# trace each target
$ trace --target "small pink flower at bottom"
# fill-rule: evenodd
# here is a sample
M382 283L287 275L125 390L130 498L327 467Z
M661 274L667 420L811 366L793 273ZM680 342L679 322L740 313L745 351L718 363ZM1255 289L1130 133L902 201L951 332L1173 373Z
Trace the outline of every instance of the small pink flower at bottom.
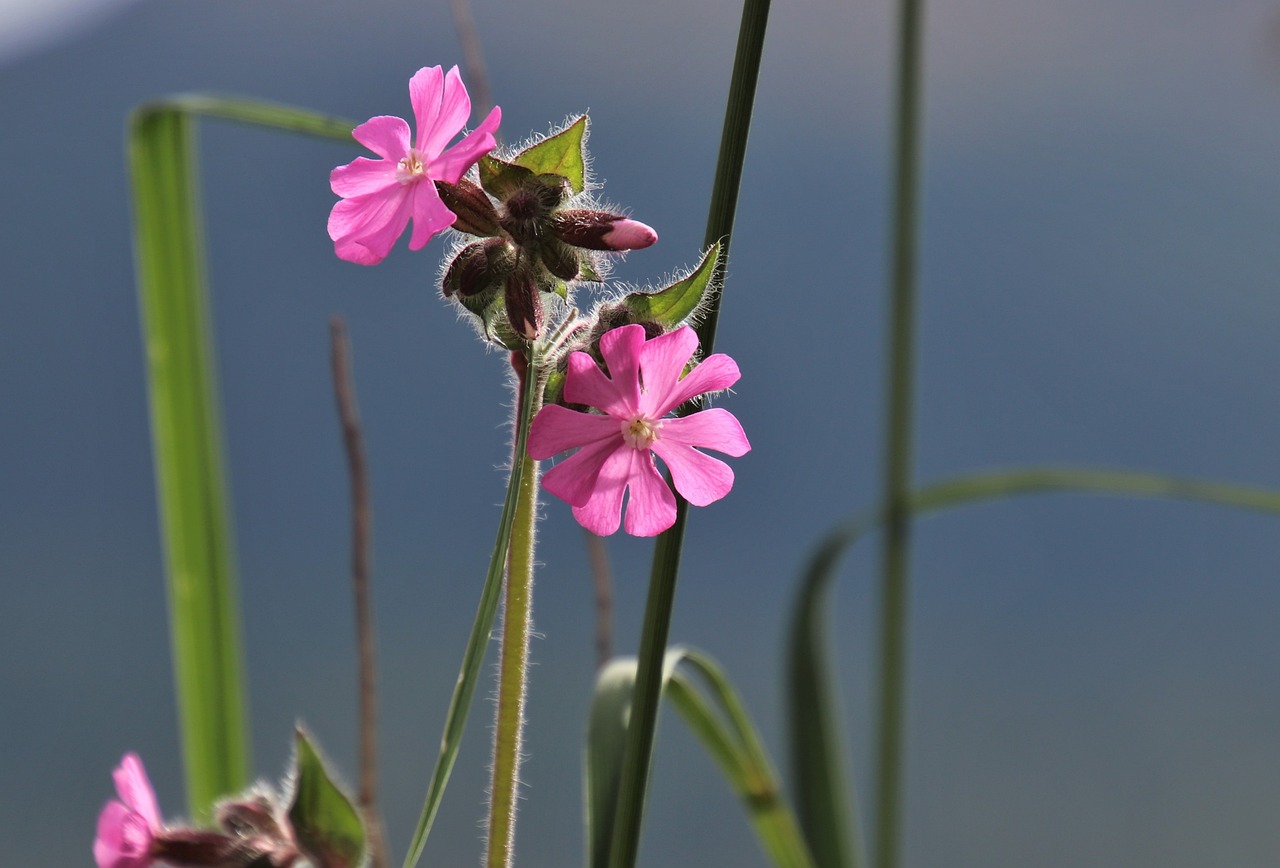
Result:
M156 797L140 758L136 754L130 753L125 755L113 774L116 789L120 799L109 801L100 812L93 849L98 868L146 868L152 864L151 849L156 835L164 829Z
M654 536L673 526L676 515L675 497L653 462L655 454L667 464L676 490L692 505L705 506L725 496L733 486L734 474L726 464L697 450L705 447L737 458L751 449L738 419L724 409L712 408L678 418L663 418L691 397L731 387L740 377L736 363L724 354L712 354L682 378L683 371L699 345L695 332L687 326L646 341L642 325L626 325L603 334L599 348L610 372L607 377L587 353L575 352L569 357L564 392L565 401L599 408L601 414L579 412L555 404L542 408L530 426L528 455L540 460L574 448L577 452L545 473L543 488L569 503L578 522L597 535L610 535L619 528L624 495L629 490L624 530L634 536Z
M495 147L494 133L500 123L501 110L496 106L478 127L450 149L445 147L468 121L472 103L455 65L446 75L439 66L419 70L410 80L409 89L417 126L417 137L411 144L409 123L399 117L377 116L352 130L354 138L381 157L377 161L362 157L331 171L331 189L344 199L333 207L327 226L339 258L366 266L378 263L386 257L412 218L414 225L409 247L419 251L432 236L450 227L457 217L441 200L434 181L456 184L473 164Z

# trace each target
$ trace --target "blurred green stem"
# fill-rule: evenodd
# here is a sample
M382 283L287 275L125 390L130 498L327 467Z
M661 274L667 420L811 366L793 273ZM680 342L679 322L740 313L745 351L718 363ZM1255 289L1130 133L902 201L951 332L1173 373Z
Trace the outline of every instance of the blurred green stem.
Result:
M677 517L674 526L657 538L639 652L639 664L626 741L610 856L613 868L631 868L637 859L662 683L663 664L674 603L688 504L677 495ZM704 243L708 247L720 240L722 245L721 269L727 262L770 4L769 0L745 0L743 11ZM722 294L716 294L698 331L703 355L712 353Z
M902 0L899 9L897 92L894 123L894 168L890 278L890 309L886 428L884 461L885 473L882 504L885 515L882 560L880 628L880 697L877 736L877 822L876 855L878 868L895 868L899 862L908 607L908 567L914 395L914 314L916 283L919 183L921 52L923 0Z

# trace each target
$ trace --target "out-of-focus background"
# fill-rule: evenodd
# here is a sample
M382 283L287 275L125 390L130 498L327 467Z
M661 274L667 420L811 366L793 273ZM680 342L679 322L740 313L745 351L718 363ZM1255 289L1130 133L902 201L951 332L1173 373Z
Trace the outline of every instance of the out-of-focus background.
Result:
M980 468L1042 462L1138 467L1280 487L1280 5L1272 0L939 0L928 5L925 213L920 299L919 480ZM190 89L248 94L352 118L408 113L407 80L418 67L463 60L446 4L387 0L62 1L0 2L0 445L0 836L6 865L88 866L95 819L123 751L142 751L169 815L183 812L123 151L125 117L141 100ZM908 865L1274 865L1280 852L1280 538L1273 518L1194 505L1056 496L971 508L920 521L914 545L906 854ZM327 317L349 317L375 492L377 612L381 634L384 796L392 847L401 854L416 817L484 570L502 495L508 394L502 356L484 351L433 288L442 244L365 269L337 261L325 232L329 169L363 152L357 147L205 122L201 141L218 349L247 638L256 772L274 779L286 765L293 722L304 719L350 777L355 772L353 631L348 597L346 480L327 369ZM825 528L875 499L879 478L892 9L888 1L775 0L717 348L738 358L745 376L725 405L741 418L754 444L728 500L693 515L672 636L720 657L782 760L780 645L800 566ZM738 21L737 3L474 2L473 11L509 140L589 108L595 166L606 196L657 228L662 240L618 267L620 280L650 283L697 260ZM561 867L581 859L581 736L593 670L591 582L581 536L563 503L547 502L542 530L520 864ZM675 717L664 717L642 865L764 865L733 797ZM852 763L864 792L869 781L874 546L849 558L834 610ZM481 698L424 864L455 865L478 859L490 705ZM634 651L651 544L612 538L619 650Z

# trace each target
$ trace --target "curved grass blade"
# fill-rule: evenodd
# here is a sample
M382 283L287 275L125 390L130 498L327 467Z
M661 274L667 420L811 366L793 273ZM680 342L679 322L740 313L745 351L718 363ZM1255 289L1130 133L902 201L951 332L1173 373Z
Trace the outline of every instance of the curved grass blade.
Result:
M801 587L789 637L788 684L789 737L799 821L818 864L836 866L865 864L857 836L856 817L837 772L844 767L834 726L835 714L827 669L826 597L842 556L860 537L879 528L885 521L884 509L846 522L829 533L810 562ZM1280 515L1280 491L1145 472L1042 467L966 475L936 483L910 494L908 508L916 516L969 504L1039 493L1087 493L1183 500L1234 507ZM850 831L852 840L846 840L845 829Z
M759 738L734 689L713 659L691 648L673 648L664 657L662 686L664 693L702 743L741 800L761 846L774 865L784 868L810 868L814 865L791 811L783 798L778 779ZM628 714L634 690L637 662L633 658L613 660L600 674L592 704L586 767L588 862L589 868L603 868L609 864L609 846L624 749ZM680 663L692 669L707 688L704 695L697 682L679 670Z
M834 530L824 541L805 573L788 640L787 709L790 753L796 809L801 828L818 864L827 868L856 868L866 864L857 813L847 788L845 773L847 766L840 742L825 649L827 599L833 575L842 555L861 533L861 526L855 525Z
M131 120L129 154L133 188L136 256L148 374L155 471L166 559L173 654L184 750L189 811L205 818L215 799L247 784L248 748L236 584L206 288L198 189L194 174L194 121L177 110L145 110Z
M237 591L210 320L196 167L195 116L203 115L326 137L350 138L350 123L295 109L246 100L199 96L180 96L142 106L130 118L128 154L133 197L137 278L147 363L156 482L164 542L175 674L190 813L204 818L216 797L242 788L247 781L249 761Z

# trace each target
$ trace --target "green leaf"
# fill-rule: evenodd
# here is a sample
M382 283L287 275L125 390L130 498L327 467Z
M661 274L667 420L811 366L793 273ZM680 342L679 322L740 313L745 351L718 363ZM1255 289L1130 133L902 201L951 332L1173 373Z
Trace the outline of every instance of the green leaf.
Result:
M859 532L842 529L827 537L806 571L788 639L787 698L788 732L797 815L817 864L834 868L853 868L864 863L856 813L846 785L846 765L837 730L837 716L831 699L834 694L827 668L825 621L830 584L841 555Z
M354 868L362 864L365 848L365 829L359 813L351 801L333 781L322 759L305 733L298 728L295 738L294 774L295 790L288 814L299 846L318 868Z
M842 555L858 540L885 523L885 510L874 510L833 529L823 541L805 572L788 641L788 694L789 738L800 823L819 865L836 867L866 864L857 835L856 815L840 775L844 766L837 737L827 661L826 598ZM982 502L1040 493L1067 492L1190 500L1280 515L1280 491L1135 471L1076 468L1036 467L959 476L909 493L908 512L919 515Z
M714 286L714 279L720 264L720 245L716 242L706 253L696 268L689 275L654 293L633 292L625 296L621 303L631 310L638 322L657 322L669 329L673 329L687 321L711 294Z
M574 193L582 193L585 187L586 171L585 143L588 129L588 116L583 114L564 129L529 147L515 157L514 162L538 174L554 174L567 179Z
M534 178L535 173L524 167L503 161L490 156L483 156L478 164L478 169L481 185L485 191L502 202Z
M775 865L785 868L812 868L813 863L757 733L727 678L711 658L693 649L674 648L664 656L662 689L714 760L742 802L763 850ZM588 728L585 792L587 809L588 865L595 868L608 866L637 664L634 658L613 660L598 676ZM682 664L692 669L706 686L705 694L694 681L676 668Z

